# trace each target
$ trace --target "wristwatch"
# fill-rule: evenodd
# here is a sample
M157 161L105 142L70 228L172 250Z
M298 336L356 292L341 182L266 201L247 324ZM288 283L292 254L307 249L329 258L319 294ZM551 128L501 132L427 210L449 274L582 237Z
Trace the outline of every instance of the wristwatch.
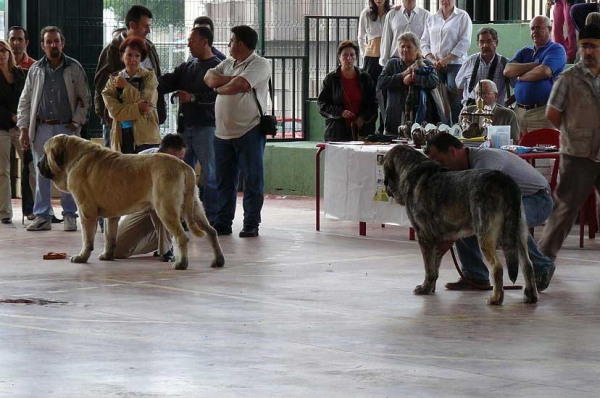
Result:
M191 94L190 97L190 102L196 102L196 98L194 94Z
M218 87L214 88L213 87L213 91L217 94L219 94L218 91Z

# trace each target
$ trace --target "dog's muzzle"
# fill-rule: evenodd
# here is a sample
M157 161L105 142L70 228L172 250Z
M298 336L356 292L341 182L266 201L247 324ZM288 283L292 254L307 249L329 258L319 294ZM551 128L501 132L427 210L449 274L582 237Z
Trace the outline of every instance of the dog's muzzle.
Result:
M46 178L52 180L54 177L54 175L50 169L45 152L40 159L37 165L41 175Z

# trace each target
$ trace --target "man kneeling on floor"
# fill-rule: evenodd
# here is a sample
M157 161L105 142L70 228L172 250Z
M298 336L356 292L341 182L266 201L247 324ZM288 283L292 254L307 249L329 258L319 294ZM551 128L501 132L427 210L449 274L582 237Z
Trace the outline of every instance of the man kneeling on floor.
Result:
M432 159L453 170L482 169L500 170L512 177L521 189L526 218L528 227L538 226L545 222L551 212L553 203L548 182L543 175L523 159L508 151L489 148L469 148L464 146L460 140L448 133L440 133L429 141L424 151ZM484 288L490 286L488 270L483 260L476 236L473 236L456 241L457 252L461 263L463 275L473 283ZM554 262L539 251L538 247L530 233L528 233L528 252L534 268L536 284L538 291L542 291L547 288L553 275L555 268ZM446 288L450 290L473 290L477 289L462 278L457 282L445 284Z
M149 253L154 251L155 256L160 256L163 262L175 261L172 249L172 239L167 229L166 229L153 209L149 209L125 216L119 223L116 241L115 258L126 258L136 255ZM176 157L183 160L186 148L182 136L174 134L167 134L162 140L159 148L150 148L139 153L142 154L165 153Z

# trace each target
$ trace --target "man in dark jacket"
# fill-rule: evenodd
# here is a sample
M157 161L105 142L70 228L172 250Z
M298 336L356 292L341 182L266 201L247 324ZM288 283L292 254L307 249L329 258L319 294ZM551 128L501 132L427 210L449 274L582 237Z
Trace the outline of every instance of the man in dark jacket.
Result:
M125 20L127 31L116 36L101 52L94 78L95 93L94 98L95 113L100 119L103 125L103 133L105 146L110 147L110 131L111 119L106 108L101 94L106 85L110 75L125 68L119 50L121 43L129 36L137 36L145 40L148 50L148 56L141 66L154 71L157 77L161 76L159 58L154 44L145 37L150 33L150 28L153 16L151 11L146 7L139 5L134 5L127 13ZM164 97L159 96L157 107L160 125L166 120L166 106L164 101Z

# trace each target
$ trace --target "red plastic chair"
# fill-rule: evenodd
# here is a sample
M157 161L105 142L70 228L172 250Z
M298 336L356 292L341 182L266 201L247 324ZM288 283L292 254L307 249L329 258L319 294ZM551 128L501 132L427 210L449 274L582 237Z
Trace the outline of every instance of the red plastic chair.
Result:
M580 247L583 248L583 240L585 233L584 229L586 220L589 226L589 238L594 240L597 229L596 195L593 188L580 210ZM539 129L529 132L520 138L519 145L531 147L538 146L553 146L560 147L560 131L552 129ZM550 181L550 187L552 192L554 192L557 182L559 166L559 160L555 160ZM532 164L535 168L535 164L532 161ZM533 231L530 230L533 236Z

